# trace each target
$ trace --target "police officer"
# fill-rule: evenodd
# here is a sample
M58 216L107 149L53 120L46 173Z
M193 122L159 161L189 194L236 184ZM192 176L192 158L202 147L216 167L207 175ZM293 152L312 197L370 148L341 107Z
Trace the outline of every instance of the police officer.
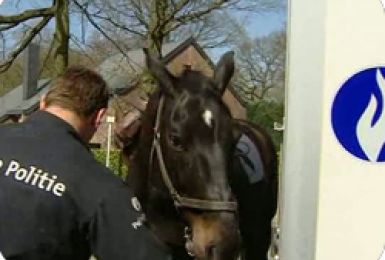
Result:
M141 259L167 259L154 237L142 224L138 203L135 210L131 205L132 194L122 181L112 175L108 169L97 163L87 147L87 143L95 132L106 110L108 102L108 94L106 84L98 74L80 67L72 67L54 82L46 95L40 102L40 111L33 114L23 123L0 127L0 259L14 260L59 260L63 259L80 260L88 260L91 254L100 260Z

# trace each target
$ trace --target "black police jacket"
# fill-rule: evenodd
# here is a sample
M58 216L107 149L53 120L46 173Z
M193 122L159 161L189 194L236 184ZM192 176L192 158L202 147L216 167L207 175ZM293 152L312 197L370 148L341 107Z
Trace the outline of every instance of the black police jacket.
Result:
M143 259L168 259L159 247L154 237L139 221L141 214L132 207L131 200L133 196L124 183L114 176L103 166L96 162L93 156L72 127L64 121L50 113L39 111L34 114L24 123L0 127L0 252L8 260L18 259L27 260L63 260L88 260L92 253L98 260Z

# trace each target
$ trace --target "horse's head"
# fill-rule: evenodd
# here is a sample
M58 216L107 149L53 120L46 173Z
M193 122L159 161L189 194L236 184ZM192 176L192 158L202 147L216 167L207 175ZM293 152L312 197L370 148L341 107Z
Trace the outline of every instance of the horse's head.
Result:
M191 240L188 244L190 252L198 259L235 259L240 245L240 238L236 210L222 209L210 209L210 202L234 203L235 199L230 187L228 179L230 169L230 165L236 138L232 125L232 120L229 110L222 101L222 95L234 72L233 52L229 52L222 57L216 67L212 79L196 71L186 70L178 77L173 76L156 57L146 53L148 68L158 82L165 99L164 106L159 115L159 141L165 166L170 179L175 189L179 195L188 198L203 200L208 202L208 208L182 206L180 210L191 231Z

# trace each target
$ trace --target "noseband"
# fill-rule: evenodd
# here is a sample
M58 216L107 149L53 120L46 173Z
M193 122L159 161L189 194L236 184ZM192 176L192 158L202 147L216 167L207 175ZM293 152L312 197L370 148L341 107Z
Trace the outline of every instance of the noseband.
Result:
M159 105L157 111L155 124L154 131L154 137L152 146L151 150L150 161L150 165L152 165L154 157L154 153L156 153L157 160L159 164L160 169L162 178L164 183L168 189L173 200L174 204L176 208L186 208L203 210L208 211L222 211L237 212L237 202L233 201L227 201L205 200L185 197L180 195L175 188L170 178L164 161L161 147L160 142L161 133L160 132L160 119L161 115L164 105L165 101L164 96L160 97Z

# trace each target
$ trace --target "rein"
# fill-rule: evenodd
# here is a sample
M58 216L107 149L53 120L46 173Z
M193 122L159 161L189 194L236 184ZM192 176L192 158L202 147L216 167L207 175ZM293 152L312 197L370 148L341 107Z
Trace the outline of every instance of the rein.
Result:
M150 165L152 165L154 157L154 152L157 156L162 178L173 200L174 204L176 208L186 208L203 210L210 211L228 211L233 212L237 211L237 202L233 201L227 201L205 200L185 197L180 195L173 185L168 173L164 160L160 143L160 136L161 138L160 127L161 113L162 113L165 101L164 95L160 97L159 105L157 111L155 124L154 131L154 136L153 143L151 148L150 161Z

